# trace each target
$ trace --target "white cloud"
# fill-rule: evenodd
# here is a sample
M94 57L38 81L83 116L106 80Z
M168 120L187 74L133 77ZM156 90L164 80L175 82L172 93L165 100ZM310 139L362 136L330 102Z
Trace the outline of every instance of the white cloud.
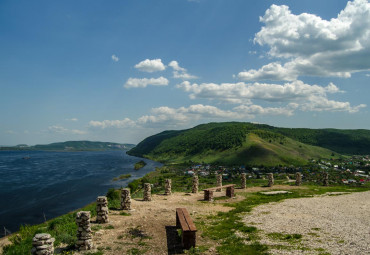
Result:
M16 134L18 133L13 130L8 130L6 131L5 132L5 133L10 134Z
M90 121L89 124L90 127L99 128L103 129L112 127L117 128L122 128L131 127L135 126L135 122L129 119L130 118L126 118L122 120L113 120L95 121Z
M291 13L288 6L282 5L283 6L272 5L260 19L265 25L255 36L254 42L262 45L266 45L270 47L269 55L274 58L287 59L288 63L282 64L275 62L271 63L264 66L258 70L249 70L239 73L238 77L245 80L262 80L266 79L277 80L293 80L302 75L321 76L350 77L352 72L356 72L370 70L370 29L370 5L367 0L356 0L348 2L347 6L339 13L337 17L330 20L324 20L320 17L312 14L304 13L297 15Z
M186 71L186 69L179 66L179 65L177 61L172 61L167 65L171 67L176 71Z
M161 76L162 77L156 78L149 78L151 79L145 78L129 78L124 85L125 88L144 88L150 85L155 86L167 86L169 83L168 79L165 78Z
M218 84L212 83L192 84L187 81L185 81L177 85L177 87L182 89L190 94L190 98L194 99L197 98L201 98L226 101L234 103L245 104L246 100L258 99L273 102L284 102L308 99L311 95L318 95L322 97L325 97L327 93L336 93L340 92L339 88L331 82L327 87L315 85L310 85L306 84L301 81L295 81L281 85L279 84L257 83L246 83L242 82L236 83L226 83Z
M177 61L172 61L167 65L171 67L174 71L173 72L173 78L187 80L193 79L197 79L199 77L189 74L185 68L180 67Z
M113 54L111 57L114 62L118 62L119 60L119 58L115 55Z
M162 63L161 59L155 59L149 60L151 59L146 59L135 65L135 68L140 70L140 71L152 73L153 72L162 71L166 69L166 66Z
M206 120L210 121L243 120L255 118L255 115L283 115L288 116L292 115L294 110L297 106L291 104L286 107L269 107L265 108L258 105L241 105L230 110L224 110L214 106L198 104L187 107L173 108L165 106L151 109L151 114L142 116L135 121L127 118L123 120L90 121L89 126L93 128L98 128L102 129L109 128L126 128L130 127L141 128L151 128L182 127L188 124L192 124L199 120L205 121Z
M52 133L66 134L81 135L87 134L87 132L85 131L74 129L68 129L58 125L48 126L48 131Z
M66 121L78 122L77 121L79 120L76 118L72 118L68 119L67 117Z
M342 93L335 84L330 83L325 87L306 84L298 80L283 84L254 83L250 84L242 82L236 83L226 83L218 84L212 83L192 84L186 80L176 86L189 93L190 99L206 99L226 102L241 105L233 109L240 112L241 108L246 113L253 115L271 114L275 115L279 114L292 115L295 110L310 111L341 111L351 113L356 112L367 105L363 104L356 106L351 106L349 102L341 102L327 99L328 94ZM261 100L271 104L286 104L282 107L267 107L262 109L261 106L252 104L252 100Z

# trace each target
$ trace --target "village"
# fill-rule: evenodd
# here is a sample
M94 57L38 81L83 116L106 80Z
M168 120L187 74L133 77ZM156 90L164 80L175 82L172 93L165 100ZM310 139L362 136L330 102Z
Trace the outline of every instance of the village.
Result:
M238 177L241 173L245 173L248 179L265 179L267 173L273 173L275 178L282 180L287 179L288 181L293 178L295 173L298 172L302 173L302 180L305 182L316 182L320 179L320 175L325 172L329 173L331 183L342 184L349 184L356 185L363 184L370 181L370 158L369 154L364 156L352 156L347 158L333 159L310 160L310 164L303 166L275 166L271 167L261 166L239 166L229 167L217 165L205 164L194 164L185 170L183 174L192 176L196 174L203 177L213 177L218 174L222 174L223 180L230 181Z

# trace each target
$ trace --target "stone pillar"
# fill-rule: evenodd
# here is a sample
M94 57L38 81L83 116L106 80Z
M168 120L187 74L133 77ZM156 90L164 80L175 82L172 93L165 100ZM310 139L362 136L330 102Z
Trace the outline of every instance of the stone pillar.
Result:
M150 201L152 200L151 195L151 184L149 183L145 183L144 186L143 200L146 201Z
M302 183L302 174L300 172L296 172L296 180L295 184L296 186L300 186Z
M97 223L107 223L109 222L108 215L108 201L106 196L99 196L97 197L96 206L97 217L96 219Z
M121 189L121 209L126 210L131 210L131 201L130 190L125 188L126 189Z
M170 179L166 179L165 182L165 195L171 195L172 193L171 188L172 190L172 180Z
M222 188L222 174L218 174L220 175L217 175L217 187L219 187L221 188L217 188L216 191L217 192L221 192L222 190L221 186Z
M231 198L235 196L234 193L234 186L230 186L226 188L226 196Z
M92 233L90 223L90 218L91 216L90 211L79 211L81 212L77 212L76 218L76 222L78 227L77 234L77 240L76 245L79 250L90 250L93 248L92 237Z
M198 193L199 179L197 175L194 175L192 181L192 193Z
M33 247L31 250L31 254L34 255L50 255L54 254L54 244L55 238L52 238L50 234L46 233L40 233L38 234L37 234L33 237L32 242Z
M324 176L323 181L323 186L328 186L329 184L329 174L328 173L324 173L323 176Z
M242 189L246 189L246 173L242 173L241 176L241 187Z
M204 190L204 200L207 201L211 201L215 200L213 198L213 190Z
M274 178L273 173L268 173L268 187L272 187L274 184Z

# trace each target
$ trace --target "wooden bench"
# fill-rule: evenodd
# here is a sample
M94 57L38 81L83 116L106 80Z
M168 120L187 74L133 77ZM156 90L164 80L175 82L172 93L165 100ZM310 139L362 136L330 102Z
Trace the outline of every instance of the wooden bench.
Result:
M176 226L177 228L181 228L182 232L182 246L186 249L190 249L191 247L195 247L196 243L196 232L197 230L186 208L176 208Z
M207 201L214 201L213 192L216 191L221 188L219 187L214 187L212 188L204 189L204 200ZM235 196L234 193L235 188L235 184L228 184L230 185L226 185L222 186L222 188L226 188L226 196L230 197L231 198Z

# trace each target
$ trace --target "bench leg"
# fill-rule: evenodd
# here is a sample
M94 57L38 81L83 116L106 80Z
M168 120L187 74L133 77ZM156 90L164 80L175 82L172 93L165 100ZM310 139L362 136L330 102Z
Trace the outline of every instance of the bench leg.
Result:
M213 201L213 190L205 190L204 193L204 200L207 201Z
M226 192L226 196L231 198L234 197L234 186L230 186L232 187L227 187Z
M184 248L185 249L189 249L196 246L196 232L194 231L184 231L182 234L182 244Z

